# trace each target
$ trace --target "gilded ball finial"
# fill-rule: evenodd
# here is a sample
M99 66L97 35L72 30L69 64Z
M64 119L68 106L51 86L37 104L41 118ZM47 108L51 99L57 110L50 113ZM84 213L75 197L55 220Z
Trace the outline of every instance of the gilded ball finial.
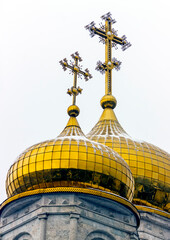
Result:
M101 100L100 103L103 109L107 108L111 108L114 109L115 108L117 103L116 98L111 95L104 95Z
M77 117L79 115L80 111L79 107L75 105L72 105L68 107L67 112L70 117Z

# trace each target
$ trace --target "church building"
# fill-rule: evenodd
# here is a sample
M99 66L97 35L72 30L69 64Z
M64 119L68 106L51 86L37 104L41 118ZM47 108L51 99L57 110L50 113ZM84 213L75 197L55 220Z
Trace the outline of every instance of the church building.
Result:
M93 22L86 27L92 37L98 35L101 41L105 46L105 62L97 62L96 70L105 75L105 93L100 102L103 112L99 120L88 134L84 134L77 120L80 110L76 103L77 97L83 90L77 86L78 76L88 80L92 77L88 69L83 70L79 63L82 59L77 51L71 55L74 61L70 63L65 57L60 63L64 71L69 69L73 75L73 85L67 92L72 98L72 104L67 108L68 118L66 126L58 137L33 145L20 154L7 173L6 184L7 199L0 206L0 240L128 240L170 240L170 155L161 149L149 143L132 139L120 124L114 112L117 103L115 98L112 94L112 69L119 70L121 64L116 58L112 58L112 48L120 45L123 51L131 46L125 36L118 37L116 32L112 27L115 21L109 12L101 17L105 24L97 28Z

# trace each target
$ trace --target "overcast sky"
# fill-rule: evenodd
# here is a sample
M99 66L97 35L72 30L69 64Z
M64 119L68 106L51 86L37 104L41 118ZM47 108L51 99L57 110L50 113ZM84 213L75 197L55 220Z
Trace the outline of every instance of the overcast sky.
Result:
M118 32L119 36L126 35L128 40L132 43L132 47L122 53L121 48L113 51L113 56L122 62L120 72L113 71L113 94L116 98L118 103L115 111L119 121L123 127L132 137L150 142L167 151L170 149L170 113L169 109L170 99L170 68L169 64L170 46L170 32L169 28L170 20L170 0L164 0L87 0L83 1L77 0L67 0L63 1L49 0L0 0L0 110L1 114L0 125L1 164L0 171L0 202L6 199L5 188L5 181L7 171L18 155L28 147L38 142L57 137L68 121L67 108L71 103L71 98L66 94L67 88L71 87L73 82L72 76L62 70L59 61L65 57L71 59L70 55L78 50L83 59L83 69L88 67L93 76L89 82L79 79L78 84L83 90L83 94L77 98L77 104L80 108L81 112L78 120L84 133L88 133L97 122L102 112L99 102L104 93L104 76L95 70L97 60L104 61L104 45L100 43L98 37L90 38L88 31L83 27L94 20L98 26L101 21L100 16L110 11L117 22L114 27Z

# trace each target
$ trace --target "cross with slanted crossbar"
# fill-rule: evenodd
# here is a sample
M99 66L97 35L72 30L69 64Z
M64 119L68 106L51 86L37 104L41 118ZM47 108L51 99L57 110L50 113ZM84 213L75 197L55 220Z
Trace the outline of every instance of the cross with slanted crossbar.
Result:
M74 62L70 61L70 64L68 64L68 60L65 58L59 62L62 66L64 71L66 71L68 67L69 70L70 68L70 74L71 72L74 76L73 85L70 89L68 89L67 93L71 96L73 96L73 100L72 104L75 105L76 103L76 96L83 91L82 90L79 86L77 89L77 77L83 78L82 77L83 75L86 81L93 77L92 76L91 74L90 74L88 69L84 69L86 70L84 71L81 70L82 67L78 65L78 61L80 62L82 61L81 57L80 57L78 52L75 52L75 53L70 56L74 59Z
M112 23L113 25L116 21L111 17L111 13L107 13L101 17L103 21L104 19L105 21L105 25L101 24L100 23L100 28L96 28L94 22L92 22L88 25L84 27L90 31L91 38L92 36L98 35L100 39L100 43L101 42L105 44L105 61L102 65L102 62L98 60L96 70L100 71L102 74L105 73L105 94L107 95L111 95L112 93L112 71L114 68L119 71L121 62L119 61L115 58L112 59L112 47L113 47L117 48L117 44L122 46L123 51L132 45L130 43L126 41L126 37L125 35L121 37L121 38L117 36L117 31L115 31L112 27Z

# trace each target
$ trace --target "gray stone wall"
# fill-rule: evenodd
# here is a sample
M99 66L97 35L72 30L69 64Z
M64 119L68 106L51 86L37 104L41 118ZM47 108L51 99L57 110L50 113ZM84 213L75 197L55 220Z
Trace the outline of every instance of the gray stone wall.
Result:
M133 212L126 207L116 202L107 199L86 194L74 193L53 193L51 194L43 194L26 197L15 201L6 206L1 213L0 234L0 239L3 240L122 240L126 239L129 240L138 240L137 227L137 221Z
M141 217L140 226L138 230L138 235L139 233L140 240L170 240L170 219L164 217L153 213L145 212L141 211L140 214Z

